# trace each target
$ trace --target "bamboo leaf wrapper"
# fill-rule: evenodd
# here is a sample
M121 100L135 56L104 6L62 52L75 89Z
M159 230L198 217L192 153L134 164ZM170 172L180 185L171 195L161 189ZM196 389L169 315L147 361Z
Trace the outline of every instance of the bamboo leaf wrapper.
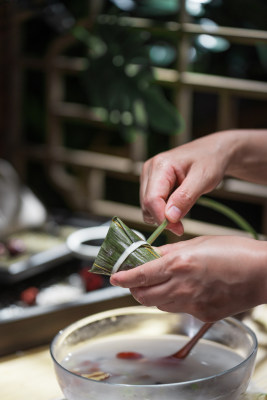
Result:
M160 257L158 253L154 250L150 244L146 242L138 235L126 225L117 217L113 217L111 224L105 239L104 240L90 272L107 275L112 275L114 266L124 252L126 256L126 258L119 266L117 270L121 271L124 270L128 270ZM134 243L141 244L128 255L125 252Z

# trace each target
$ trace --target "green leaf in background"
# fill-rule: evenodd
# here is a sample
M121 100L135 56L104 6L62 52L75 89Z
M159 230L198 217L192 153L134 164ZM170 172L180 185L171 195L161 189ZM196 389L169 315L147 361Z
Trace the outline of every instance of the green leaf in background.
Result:
M165 134L177 134L183 125L181 118L176 108L167 98L161 87L157 85L155 79L151 65L150 48L147 43L151 36L148 32L137 30L119 24L116 16L110 16L105 19L101 17L92 32L88 32L85 28L78 26L73 29L74 36L85 44L88 49L88 65L83 75L83 87L85 88L90 106L103 108L107 110L107 122L117 125L123 136L129 140L133 140L134 130L146 134L150 128L157 132Z
M157 86L152 85L144 94L146 108L147 112L150 117L150 125L155 131L160 132L166 134L176 134L180 132L183 126L183 121L180 115L176 111L174 105L166 100Z
M258 235L257 233L251 225L240 215L232 209L229 207L225 206L225 205L214 200L203 196L197 200L197 204L204 206L219 212L227 217L233 221L238 227L252 235L253 238L258 239Z
M143 0L144 1L138 3L138 13L140 14L154 16L158 16L156 15L163 16L170 15L174 14L178 12L180 7L180 1L178 0Z

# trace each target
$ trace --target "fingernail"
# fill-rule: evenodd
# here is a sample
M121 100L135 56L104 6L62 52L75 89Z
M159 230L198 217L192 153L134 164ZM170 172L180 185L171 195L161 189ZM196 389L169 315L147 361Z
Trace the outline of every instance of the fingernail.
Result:
M169 221L173 223L174 223L178 222L181 217L182 214L180 209L177 207L173 205L166 211L166 216Z

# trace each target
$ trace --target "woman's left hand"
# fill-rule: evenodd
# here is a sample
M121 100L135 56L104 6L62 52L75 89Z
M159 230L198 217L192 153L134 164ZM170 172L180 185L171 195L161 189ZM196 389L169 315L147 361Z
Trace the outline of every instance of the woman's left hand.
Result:
M112 285L130 288L132 294L137 301L146 306L155 306L161 310L169 312L183 312L191 314L204 321L215 321L244 311L259 304L267 302L267 243L240 236L203 236L188 240L166 245L156 249L162 257L130 270L116 273L109 279Z

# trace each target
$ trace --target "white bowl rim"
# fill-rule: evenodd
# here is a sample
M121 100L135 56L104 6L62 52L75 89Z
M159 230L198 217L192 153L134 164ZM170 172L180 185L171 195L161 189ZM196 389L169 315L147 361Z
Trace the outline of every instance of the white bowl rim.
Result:
M72 233L68 236L66 240L66 244L70 251L74 254L79 258L84 259L91 259L97 257L101 246L99 246L88 244L83 243L88 242L94 240L102 239L104 240L107 234L110 227L109 225L100 225L102 226L97 226L80 229ZM145 240L144 236L140 231L133 230L141 239Z

